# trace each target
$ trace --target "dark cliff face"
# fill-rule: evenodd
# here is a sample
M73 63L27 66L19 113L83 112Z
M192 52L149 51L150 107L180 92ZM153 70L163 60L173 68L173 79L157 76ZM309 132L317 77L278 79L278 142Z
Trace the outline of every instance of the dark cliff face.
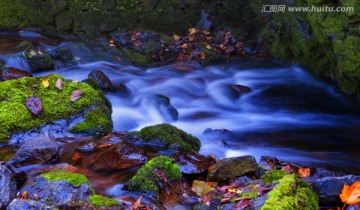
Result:
M47 1L5 0L0 2L0 28L17 28L30 27L41 28L48 32L64 34L68 33L93 38L117 30L128 30L139 29L150 30L170 35L174 33L184 34L190 26L195 28L205 13L213 28L231 30L237 38L246 42L250 45L262 42L273 56L287 62L300 64L312 70L321 77L330 78L336 80L344 91L353 95L360 95L360 23L360 2L353 0L336 0L332 1L318 0L271 0L267 1L257 0L234 1L228 0L217 1L209 0L170 0L143 1L137 0L87 0ZM268 13L261 12L264 5L309 6L354 7L354 12L288 12Z
M286 1L268 1L266 5L277 5L319 7L354 7L354 12L299 12L257 13L261 19L263 24L260 34L266 47L273 56L285 61L298 63L312 70L321 77L330 78L336 80L344 92L353 95L360 96L360 37L359 39L360 31L360 2L348 0L327 1L319 0L290 0ZM253 10L260 9L265 3L259 0L253 2Z

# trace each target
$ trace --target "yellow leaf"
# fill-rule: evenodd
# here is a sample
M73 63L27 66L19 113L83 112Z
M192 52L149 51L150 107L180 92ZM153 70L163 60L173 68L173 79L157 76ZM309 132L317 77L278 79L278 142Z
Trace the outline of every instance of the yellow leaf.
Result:
M345 184L342 190L342 193L339 195L342 201L343 202L349 204L355 204L359 202L360 202L360 181L355 181L349 188L349 186Z
M45 79L43 80L42 81L42 85L46 88L50 87L49 86L49 81L48 80L50 79Z
M237 189L231 188L229 188L228 191L232 193L233 193L237 192Z
M211 33L207 30L205 30L202 32L206 35L209 35Z

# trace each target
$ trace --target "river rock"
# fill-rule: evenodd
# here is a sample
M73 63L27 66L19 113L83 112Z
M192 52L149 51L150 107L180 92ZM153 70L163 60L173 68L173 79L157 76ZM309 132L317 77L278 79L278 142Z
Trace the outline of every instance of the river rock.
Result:
M88 76L89 79L94 79L102 90L107 91L111 91L109 92L115 91L115 88L110 80L102 71L98 70L93 70L95 71L91 71Z
M57 59L61 61L64 65L65 66L70 66L75 65L74 57L73 56L72 52L70 48L62 47L55 50L54 60L55 59Z
M48 202L31 200L29 199L14 199L9 205L6 210L40 210L38 209L45 210L51 210L58 209L58 206L54 204Z
M250 172L256 172L258 168L256 162L255 157L251 156L238 156L240 157L226 158L224 159L219 161L213 165L209 168L209 172L207 176L207 180L210 181L224 181L238 177Z
M161 116L164 120L165 122L169 122L176 121L178 118L178 111L171 105L170 100L167 96L161 95L153 95L147 98L146 98L145 102L148 106L152 106L158 110Z
M130 144L122 142L112 146L108 147L98 151L94 153L90 156L84 159L84 164L89 163L91 168L96 171L110 171L118 169L123 169L138 166L147 162L149 158L146 153L142 150Z
M45 178L40 175L35 180L31 185L26 186L21 189L20 194L22 194L26 189L28 197L26 198L36 200L36 198L42 201L49 201L60 204L67 204L71 202L89 203L88 199L92 194L92 190L88 182L84 182L76 186L72 184L68 181L64 179L49 181Z
M13 165L17 167L25 166L26 165L39 164L43 164L49 161L57 155L59 150L59 147L56 142L53 138L48 136L49 135L42 135L42 136L35 138L31 139L22 145L19 149L15 155L13 159L11 159L8 163L9 165Z
M53 60L50 55L46 54L47 53L42 54L38 53L34 55L33 55L26 53L26 55L27 61L32 72L36 72L43 71L51 70L55 68L55 65Z
M190 152L179 152L174 154L173 153L172 157L175 161L176 164L180 167L180 171L183 173L188 174L197 174L205 172L208 168L216 162L213 158L209 156L205 156Z
M13 79L18 79L26 76L30 77L34 76L31 73L26 71L11 67L6 67L5 69L0 71L0 81L12 80Z
M231 85L232 88L239 93L239 95L245 94L250 92L252 91L251 88L250 88L246 86L240 85L236 84L238 85Z
M350 185L356 181L360 180L360 176L348 175L347 176L339 177L327 177L313 181L311 185L318 194L319 196L319 203L328 205L335 204L333 205L341 204L341 201L339 195L341 192L344 185L345 184Z
M15 198L16 198L17 190L16 182L11 171L5 166L4 165L0 165L0 208L1 210L6 208L7 205Z
M102 92L94 89L86 83L78 82L67 80L62 76L54 74L38 77L28 77L0 82L0 98L8 99L1 104L0 127L0 144L17 144L25 142L34 137L38 137L44 133L52 133L58 137L63 136L73 137L79 135L106 135L112 131L113 126L111 118L111 105ZM34 117L29 111L24 104L26 98L29 94L40 97L42 104L42 111L38 116ZM71 93L75 90L81 90L83 93L82 97L74 102L70 100ZM63 80L63 91L59 90L55 85L59 79ZM42 84L43 80L49 82L49 86L45 89Z

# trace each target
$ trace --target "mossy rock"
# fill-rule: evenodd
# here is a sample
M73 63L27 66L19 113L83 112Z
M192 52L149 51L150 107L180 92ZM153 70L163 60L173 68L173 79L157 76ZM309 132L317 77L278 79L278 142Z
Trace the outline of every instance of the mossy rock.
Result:
M176 149L180 151L194 152L196 153L199 151L201 144L199 139L188 134L172 125L168 124L160 124L158 125L145 127L138 133L140 137L146 141L150 141L155 139L160 141L164 146L172 149Z
M77 187L84 183L89 185L90 187L90 183L88 179L84 175L80 174L72 173L62 170L56 170L58 171L54 171L46 173L39 175L39 177L43 177L45 178L50 182L58 180L65 180L72 184L73 186Z
M179 166L175 164L173 159L168 157L163 156L159 156L151 160L144 165L138 170L136 174L127 184L128 190L133 191L144 193L148 193L155 197L159 197L159 192L161 181L154 170L156 169L165 175L166 179L171 182L176 181L181 179L182 177Z
M261 177L262 181L266 184L270 184L276 182L277 182L286 175L290 174L289 173L285 171L281 170L271 170L273 171L268 171L265 175Z
M101 91L95 90L86 83L78 82L74 82L66 80L60 75L53 74L48 76L38 77L26 77L16 80L9 80L0 83L0 118L0 143L5 143L15 134L27 131L34 128L39 128L44 125L63 119L70 119L73 117L84 116L84 120L70 128L68 131L75 134L81 133L91 135L104 135L111 131L113 126L111 118L111 105ZM40 99L42 103L42 110L39 115L35 116L29 111L25 105L25 100L30 96L34 96ZM82 96L77 100L71 103L70 97L75 89L83 91ZM55 86L57 79L62 79L64 82L62 91L57 89ZM49 84L47 88L42 85L42 80L48 80Z
M312 189L310 185L306 182L298 178L294 175L287 175L280 179L280 183L273 188L268 194L268 198L265 203L261 208L261 210L284 210L282 209L295 210L299 209L306 210L313 210L319 208L318 201L318 196Z

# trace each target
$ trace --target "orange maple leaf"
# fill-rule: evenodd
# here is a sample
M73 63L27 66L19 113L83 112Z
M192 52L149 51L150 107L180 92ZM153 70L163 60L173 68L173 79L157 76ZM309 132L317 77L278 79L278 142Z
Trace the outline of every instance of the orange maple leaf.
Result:
M302 177L306 177L305 178L310 176L310 168L304 167L300 167L298 171L298 172Z
M342 190L342 193L339 195L342 201L343 202L347 204L355 204L359 202L360 202L360 180L355 182L349 187L349 186L345 184Z

